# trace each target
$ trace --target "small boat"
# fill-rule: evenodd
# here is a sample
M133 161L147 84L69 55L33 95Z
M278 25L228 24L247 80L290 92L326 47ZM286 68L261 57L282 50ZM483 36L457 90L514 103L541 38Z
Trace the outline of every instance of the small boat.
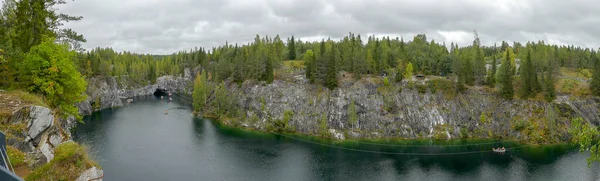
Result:
M504 148L497 148L499 149L493 148L494 153L495 152L502 153L506 152L506 149Z
M168 111L166 109L164 113L166 116L168 113Z

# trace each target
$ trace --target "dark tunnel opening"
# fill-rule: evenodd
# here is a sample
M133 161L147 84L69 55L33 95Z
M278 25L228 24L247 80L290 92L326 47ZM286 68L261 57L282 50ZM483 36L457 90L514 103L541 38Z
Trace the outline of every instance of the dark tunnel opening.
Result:
M162 96L167 97L168 95L167 91L162 89L156 89L156 91L152 94L157 97L161 97Z

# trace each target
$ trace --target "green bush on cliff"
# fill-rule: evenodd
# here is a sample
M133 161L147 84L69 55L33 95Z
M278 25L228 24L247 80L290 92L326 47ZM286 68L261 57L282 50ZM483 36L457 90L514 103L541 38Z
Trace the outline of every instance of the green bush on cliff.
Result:
M588 162L588 168L592 162L600 162L600 132L598 128L588 123L581 118L577 118L572 120L571 125L569 129L569 133L571 134L572 138L572 142L580 147L580 152L589 151L591 155L587 160Z
M62 45L54 43L56 39L50 38L45 38L40 45L32 47L26 55L24 60L21 64L20 69L21 78L26 85L28 91L42 94L45 98L46 102L51 106L58 109L64 116L69 115L74 115L78 116L78 110L75 103L85 100L86 96L84 93L86 89L86 83L83 77L76 69L71 59L75 55L73 51L70 51L67 45Z
M283 117L282 119L278 119L272 120L274 119L269 120L269 124L266 125L266 129L269 131L278 132L282 133L283 132L292 132L295 130L294 129L290 124L289 126L289 122L293 116L293 112L291 110L288 110L284 111Z
M55 151L55 157L51 161L36 169L25 179L28 180L74 180L84 171L94 166L100 168L99 165L92 160L90 158L87 151L87 147L78 144L74 142L67 142L59 145L58 146Z

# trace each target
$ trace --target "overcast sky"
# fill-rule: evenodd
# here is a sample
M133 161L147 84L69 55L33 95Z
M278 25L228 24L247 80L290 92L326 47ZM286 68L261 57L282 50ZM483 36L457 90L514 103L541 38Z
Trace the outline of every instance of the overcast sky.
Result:
M211 47L222 44L226 41L244 43L252 41L256 34L274 36L278 34L284 37L293 35L304 40L319 40L323 37L341 38L349 32L359 33L363 36L370 34L381 36L402 36L409 41L416 34L425 33L429 39L447 43L456 42L462 46L471 44L473 37L472 31L476 28L483 43L487 45L492 45L503 40L524 42L542 40L554 44L572 44L597 49L600 45L600 2L596 0L409 0L75 0L59 7L59 11L72 15L84 16L83 20L65 25L86 36L88 42L83 45L87 49L95 47L111 47L120 51L126 50L141 53L167 54L196 47Z

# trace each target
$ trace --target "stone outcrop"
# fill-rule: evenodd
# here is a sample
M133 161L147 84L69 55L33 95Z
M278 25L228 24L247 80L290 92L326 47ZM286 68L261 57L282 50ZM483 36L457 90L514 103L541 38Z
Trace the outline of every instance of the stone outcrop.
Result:
M76 180L77 181L94 181L98 180L99 181L103 180L103 170L99 169L95 166L83 172Z
M337 139L354 138L380 138L384 137L405 138L428 138L433 137L446 139L465 137L488 138L502 138L526 140L537 136L522 133L521 126L543 130L553 130L559 140L569 139L565 128L573 117L581 117L595 125L600 124L599 99L590 97L577 98L566 95L559 96L555 102L514 100L506 101L493 94L480 89L470 89L463 93L447 95L450 90L432 90L422 81L416 81L413 86L405 82L387 87L366 79L353 82L344 82L333 91L307 82L301 75L290 81L275 80L271 85L247 80L241 87L237 84L230 84L227 89L232 96L236 96L238 105L245 113L245 119L232 121L231 124L258 130L266 130L272 120L282 119L285 111L292 111L293 115L288 124L297 132L314 135L323 132L319 127L319 121L324 116L326 120L326 133ZM191 95L193 78L199 72L198 68L194 70L185 69L184 76L164 76L157 78L156 83L143 86L131 84L124 80L118 81L114 78L91 78L88 84L88 101L79 106L81 112L89 113L96 110L123 105L122 99L153 94L157 90ZM355 103L357 121L353 126L349 121L348 108L351 101ZM542 124L534 123L529 120L546 120ZM414 86L426 87L420 90Z
M238 97L238 104L246 113L246 119L231 124L241 125L260 130L266 130L270 120L282 119L285 111L292 111L293 115L288 124L298 132L308 134L319 134L319 119L325 116L329 135L336 139L353 138L376 138L383 137L406 138L428 138L432 137L445 139L465 137L486 138L501 138L521 140L533 140L535 135L522 134L519 123L528 128L551 131L556 134L558 140L568 140L566 128L573 117L581 117L596 125L600 122L598 100L594 98L562 98L550 104L544 101L504 100L483 90L471 89L464 93L449 96L443 92L455 90L439 90L435 92L427 88L425 92L419 92L417 88L409 88L406 82L402 85L386 87L364 80L344 84L332 91L312 84L276 80L272 84L266 85L246 82L240 87L236 85L229 86L230 93ZM355 126L349 123L348 107L352 99L355 104L358 120ZM534 124L532 120L542 121Z
M6 125L9 125L14 128L7 130L7 144L16 148L25 153L30 167L35 168L41 166L54 158L54 151L56 147L68 141L72 141L70 130L75 126L76 122L75 117L71 116L57 119L50 109L40 106L26 106L14 112L7 120ZM98 170L96 167L97 169L87 174L97 174ZM102 173L101 169L99 173Z
M87 80L88 84L86 92L88 99L75 105L79 108L79 112L83 115L88 115L95 111L110 108L123 106L125 99L141 96L152 95L158 90L166 92L170 91L174 93L191 94L192 90L192 81L199 69L191 70L187 68L184 71L184 76L163 76L157 78L154 84L141 85L128 80L126 76L119 80L114 77L94 77Z

